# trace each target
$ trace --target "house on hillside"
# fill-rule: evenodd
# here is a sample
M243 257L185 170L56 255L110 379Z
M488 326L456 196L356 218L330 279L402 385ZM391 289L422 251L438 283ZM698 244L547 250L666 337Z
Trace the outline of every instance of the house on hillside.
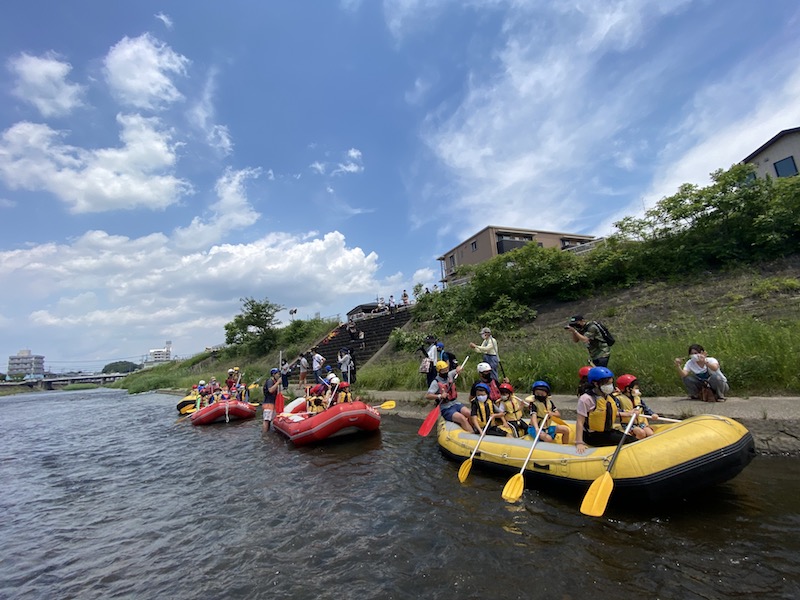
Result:
M459 266L479 264L499 255L534 242L540 247L567 250L594 240L594 236L546 231L493 226L487 226L438 258L441 272L441 280L444 285L458 285L465 282L457 278L456 271Z
M789 177L798 175L798 163L800 159L800 127L783 130L742 160L742 162L755 165L757 177Z

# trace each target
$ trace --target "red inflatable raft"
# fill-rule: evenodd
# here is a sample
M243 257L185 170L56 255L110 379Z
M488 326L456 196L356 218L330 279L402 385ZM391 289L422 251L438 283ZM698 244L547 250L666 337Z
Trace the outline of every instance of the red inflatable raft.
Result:
M305 400L300 398L287 405L285 411L276 416L273 422L273 426L297 446L307 445L320 442L330 438L377 430L380 426L381 416L374 408L360 401L337 404L315 415L310 415L305 412Z
M218 422L226 422L254 418L256 414L256 408L249 403L236 400L221 400L204 407L189 416L193 425L205 425Z

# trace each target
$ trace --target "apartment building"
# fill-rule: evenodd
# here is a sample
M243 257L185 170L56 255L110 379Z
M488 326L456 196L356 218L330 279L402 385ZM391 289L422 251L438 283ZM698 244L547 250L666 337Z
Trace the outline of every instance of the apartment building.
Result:
M44 361L45 357L42 355L33 355L30 349L19 350L17 355L8 357L8 368L7 372L8 376L17 376L21 375L25 376L44 377Z
M594 236L546 231L493 226L487 226L438 258L441 271L441 280L444 286L462 283L456 276L456 271L459 266L479 264L494 257L531 243L535 243L539 246L545 248L558 248L564 250L578 246L594 240Z

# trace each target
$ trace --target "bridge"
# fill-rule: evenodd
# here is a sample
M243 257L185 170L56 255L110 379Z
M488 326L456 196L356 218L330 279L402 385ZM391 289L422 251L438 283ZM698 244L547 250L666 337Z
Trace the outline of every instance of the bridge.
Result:
M93 374L85 374L43 378L22 381L8 382L1 383L2 387L19 386L25 386L38 389L50 390L72 384L81 383L90 383L100 385L114 382L127 376L127 373L97 373Z

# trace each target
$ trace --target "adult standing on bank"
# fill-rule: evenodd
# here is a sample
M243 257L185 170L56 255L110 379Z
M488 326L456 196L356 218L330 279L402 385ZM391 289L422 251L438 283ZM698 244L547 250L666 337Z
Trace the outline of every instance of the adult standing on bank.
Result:
M568 325L564 328L570 332L575 343L582 343L586 345L588 351L590 362L593 366L607 367L610 356L610 347L602 333L599 326L595 321L587 322L582 315L576 315L571 317Z
M480 333L483 339L482 343L478 345L474 343L470 343L470 347L483 353L483 362L490 364L493 379L499 381L498 368L500 363L498 345L496 339L492 336L490 328L484 327Z
M324 378L321 373L321 370L326 360L319 352L317 346L312 349L313 354L312 359L312 369L317 383L325 383Z

